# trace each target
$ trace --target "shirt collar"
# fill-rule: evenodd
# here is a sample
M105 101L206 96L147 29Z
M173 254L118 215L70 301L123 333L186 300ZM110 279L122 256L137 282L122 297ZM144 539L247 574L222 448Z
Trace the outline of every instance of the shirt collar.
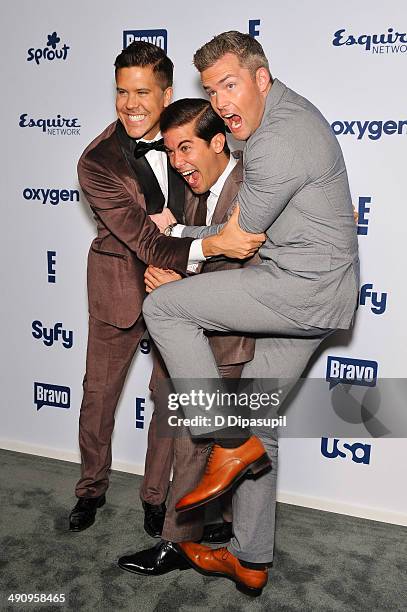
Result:
M225 169L215 183L210 189L210 193L219 198L219 196L228 177L236 165L238 160L231 154L227 165Z

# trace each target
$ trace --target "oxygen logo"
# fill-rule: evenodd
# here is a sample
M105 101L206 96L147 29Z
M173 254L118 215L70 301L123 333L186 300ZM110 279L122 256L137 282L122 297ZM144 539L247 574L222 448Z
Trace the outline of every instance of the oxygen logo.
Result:
M376 386L377 379L378 365L376 361L356 359L342 357L328 356L327 361L326 379L330 384L330 389L341 383L372 387Z
M60 408L69 409L70 405L71 391L69 387L49 384L48 383L34 382L34 403L39 411L43 406L47 406Z
M51 346L55 343L61 341L64 348L69 349L73 346L73 330L65 330L62 323L60 322L55 323L54 326L49 328L45 327L41 321L36 320L32 322L32 336L36 339L42 339L45 346Z
M321 454L327 458L332 459L339 457L345 459L350 457L353 462L366 465L370 464L371 445L358 442L352 444L346 443L341 443L342 451L339 445L340 441L339 439L328 440L330 439L323 437L321 440ZM331 443L332 448L328 450L329 443Z
M374 314L379 315L383 314L385 312L387 305L387 296L388 294L384 292L380 293L373 291L373 283L366 283L361 287L359 297L359 305L364 306L370 301L370 309Z
M384 135L405 135L407 132L407 120L389 120L384 122L380 120L365 121L353 120L351 121L334 121L331 125L332 130L336 136L343 135L351 135L356 136L357 140L362 140L366 136L371 140L378 140Z
M36 49L33 47L28 50L27 62L35 61L38 66L42 60L52 61L57 60L61 60L65 61L67 59L68 51L70 48L65 42L62 46L58 47L61 40L56 31L55 31L47 36L47 42L45 47Z
M333 35L332 45L336 47L343 46L351 46L355 45L363 50L374 54L405 53L407 50L407 34L394 31L394 28L388 28L387 33L375 34L360 34L358 35L350 34L344 29L337 30Z
M161 48L167 53L167 30L163 29L155 29L153 30L129 30L123 31L123 48L127 48L132 42L137 41L143 41L148 42L157 46Z
M61 202L79 202L79 196L80 198L79 190L73 189L57 189L27 187L23 189L22 195L25 200L30 201L37 201L42 204L46 204L57 205Z

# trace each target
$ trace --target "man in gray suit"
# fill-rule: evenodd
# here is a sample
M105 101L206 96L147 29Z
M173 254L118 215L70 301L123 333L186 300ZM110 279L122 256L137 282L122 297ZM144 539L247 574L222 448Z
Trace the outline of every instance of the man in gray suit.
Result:
M143 309L148 328L162 355L172 379L217 379L219 375L212 353L204 337L203 330L258 334L254 359L246 365L242 374L243 378L298 379L321 341L334 330L350 328L356 307L359 276L357 239L346 170L340 147L327 121L311 103L271 77L262 46L250 36L236 32L227 32L216 37L196 52L194 61L214 109L223 119L236 139L247 141L244 153L244 180L238 195L240 228L250 232L265 232L268 238L260 251L261 265L199 276L160 287L147 298ZM273 431L265 427L254 428L252 437L246 429L234 427L231 440L213 426L215 442L206 472L198 487L176 504L179 510L196 507L217 496L240 481L233 499L234 536L227 549L211 550L192 542L179 545L192 566L202 573L227 577L248 593L258 595L267 581L267 565L272 561L274 536L275 476L273 468L256 480L243 479L244 474L258 472L277 456L277 440ZM202 237L218 230L214 228L185 229L183 235ZM192 434L201 433L191 428Z

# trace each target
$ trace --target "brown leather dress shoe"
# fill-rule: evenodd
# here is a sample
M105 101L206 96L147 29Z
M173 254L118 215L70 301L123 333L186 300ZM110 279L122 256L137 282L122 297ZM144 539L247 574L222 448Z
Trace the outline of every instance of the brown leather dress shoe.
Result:
M271 463L262 443L257 437L251 436L245 443L236 448L224 448L215 444L208 459L204 475L196 489L187 494L176 503L176 511L186 511L204 504L220 496L234 485L246 474L256 474L270 467Z
M194 569L205 575L223 577L231 580L235 583L238 590L253 597L261 595L262 591L267 582L268 576L267 569L261 570L248 569L242 566L237 558L225 548L214 549L192 542L177 543L177 545L181 553Z

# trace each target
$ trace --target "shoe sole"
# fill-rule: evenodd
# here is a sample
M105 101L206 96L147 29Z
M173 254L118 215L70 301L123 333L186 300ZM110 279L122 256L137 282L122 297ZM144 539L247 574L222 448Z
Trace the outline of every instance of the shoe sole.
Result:
M260 588L249 587L232 576L221 572L213 572L207 571L203 569L197 565L186 555L182 549L178 547L179 552L190 565L194 569L199 573L205 576L221 577L227 579L231 581L235 584L237 590L251 597L257 597L261 595L264 587Z
M92 526L95 522L96 516L96 512L95 515L92 521L88 524L87 525L80 528L77 528L73 526L69 526L69 531L75 533L77 533L85 530ZM98 509L104 506L106 502L105 498L99 502L96 507Z
M221 496L228 491L245 476L249 474L253 475L257 475L271 467L271 462L266 452L263 455L254 462L250 464L238 474L235 477L224 489L196 503L180 507L181 508L176 507L176 512L184 512L201 506Z

